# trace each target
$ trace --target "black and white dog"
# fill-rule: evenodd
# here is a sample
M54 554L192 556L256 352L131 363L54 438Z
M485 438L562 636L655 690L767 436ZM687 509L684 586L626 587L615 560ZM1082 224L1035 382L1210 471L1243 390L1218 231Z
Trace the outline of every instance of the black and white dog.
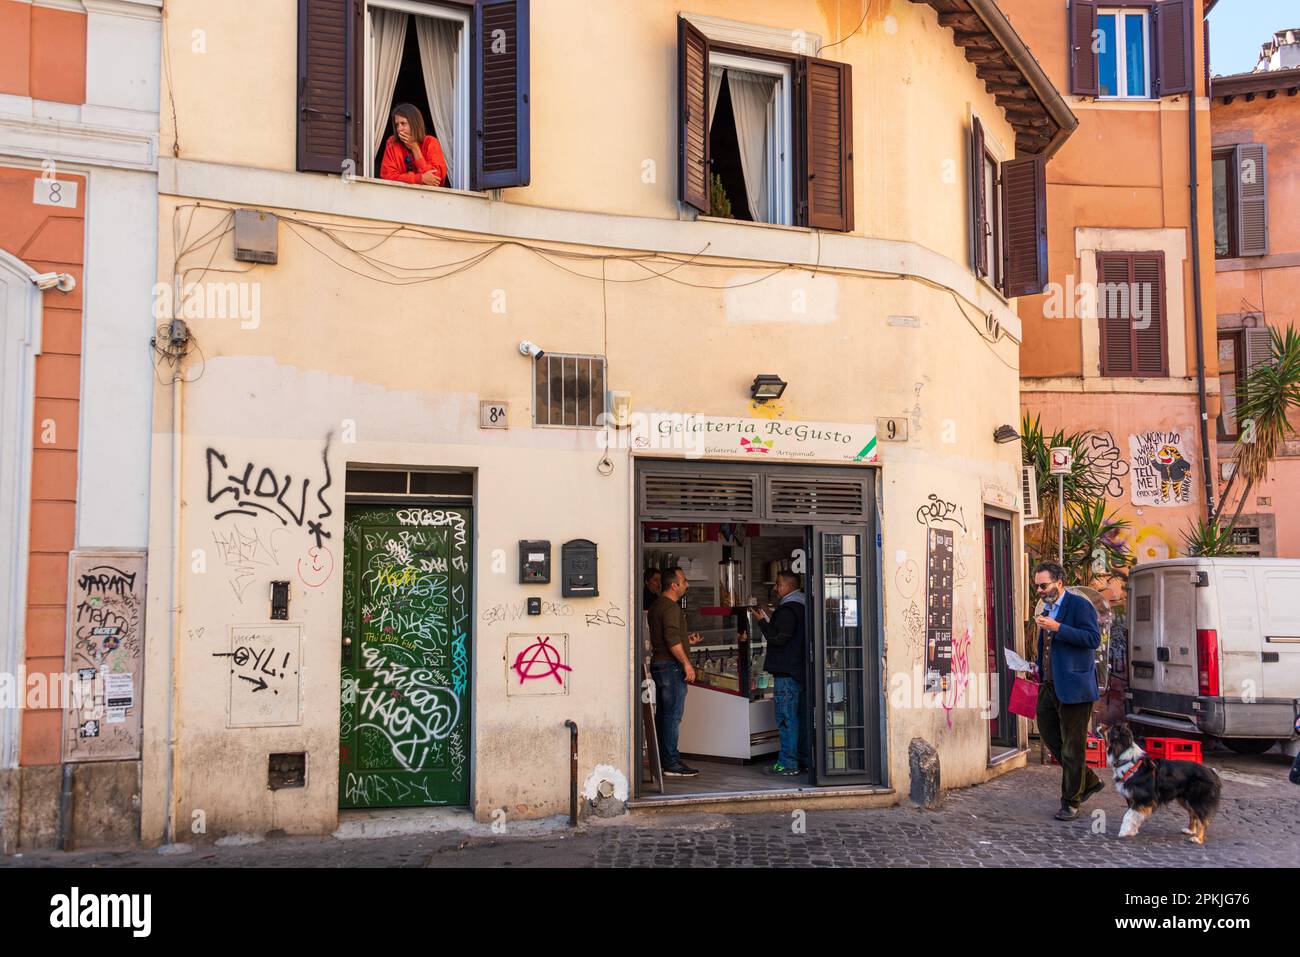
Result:
M1103 726L1098 729L1106 738L1117 791L1128 802L1128 808L1119 832L1120 838L1136 836L1144 820L1159 807L1175 801L1189 813L1189 824L1183 831L1193 843L1204 844L1207 827L1219 804L1222 787L1220 779L1214 771L1194 762L1151 758L1135 743L1132 731L1126 723L1108 727Z

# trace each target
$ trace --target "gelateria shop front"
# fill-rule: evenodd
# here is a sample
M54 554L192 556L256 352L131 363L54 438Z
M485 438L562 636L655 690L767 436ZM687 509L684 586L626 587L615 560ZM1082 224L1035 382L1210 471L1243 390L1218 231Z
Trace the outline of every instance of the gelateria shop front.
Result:
M651 688L649 606L660 598L651 588L681 571L688 585L681 603L692 642L687 653L694 672L676 734L677 752L694 775L666 774L660 743L665 736L656 695L643 693L636 717L637 803L676 803L695 796L717 797L879 785L885 778L876 498L879 467L876 426L667 414L648 417L630 439L635 457L635 551L644 587L635 654L642 689ZM785 599L803 614L804 649L798 708L802 760L796 774L772 774L780 750L775 677L764 668L769 649L761 619ZM803 601L784 597L796 585Z

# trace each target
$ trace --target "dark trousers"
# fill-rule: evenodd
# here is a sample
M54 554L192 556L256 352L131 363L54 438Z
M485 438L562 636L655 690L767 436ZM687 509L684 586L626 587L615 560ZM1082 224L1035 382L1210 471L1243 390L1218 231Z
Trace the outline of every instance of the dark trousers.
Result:
M1064 704L1057 699L1052 683L1043 683L1040 687L1037 702L1037 723L1040 737L1062 768L1061 802L1063 806L1079 807L1083 792L1101 782L1093 770L1085 765L1088 724L1095 702Z
M678 746L679 728L684 712L687 689L685 670L678 661L666 662L652 662L651 674L656 690L655 726L659 749L661 767L665 769L677 767L681 762Z

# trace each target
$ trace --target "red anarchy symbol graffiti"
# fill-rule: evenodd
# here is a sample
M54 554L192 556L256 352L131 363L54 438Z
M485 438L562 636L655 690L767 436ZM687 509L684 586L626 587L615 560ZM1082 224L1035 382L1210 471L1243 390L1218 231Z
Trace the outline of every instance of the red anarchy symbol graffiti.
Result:
M550 644L550 638L538 636L537 642L518 653L513 668L519 676L520 685L528 680L538 680L553 676L558 683L563 685L562 671L571 671L570 667L561 663L559 651Z

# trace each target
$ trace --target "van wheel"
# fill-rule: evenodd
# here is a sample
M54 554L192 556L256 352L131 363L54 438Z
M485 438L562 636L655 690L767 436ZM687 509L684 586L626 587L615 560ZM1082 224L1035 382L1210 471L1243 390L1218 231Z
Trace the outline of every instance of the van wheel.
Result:
M1223 738L1223 743L1233 752L1246 755L1259 755L1268 751L1276 741L1272 739L1238 738Z

